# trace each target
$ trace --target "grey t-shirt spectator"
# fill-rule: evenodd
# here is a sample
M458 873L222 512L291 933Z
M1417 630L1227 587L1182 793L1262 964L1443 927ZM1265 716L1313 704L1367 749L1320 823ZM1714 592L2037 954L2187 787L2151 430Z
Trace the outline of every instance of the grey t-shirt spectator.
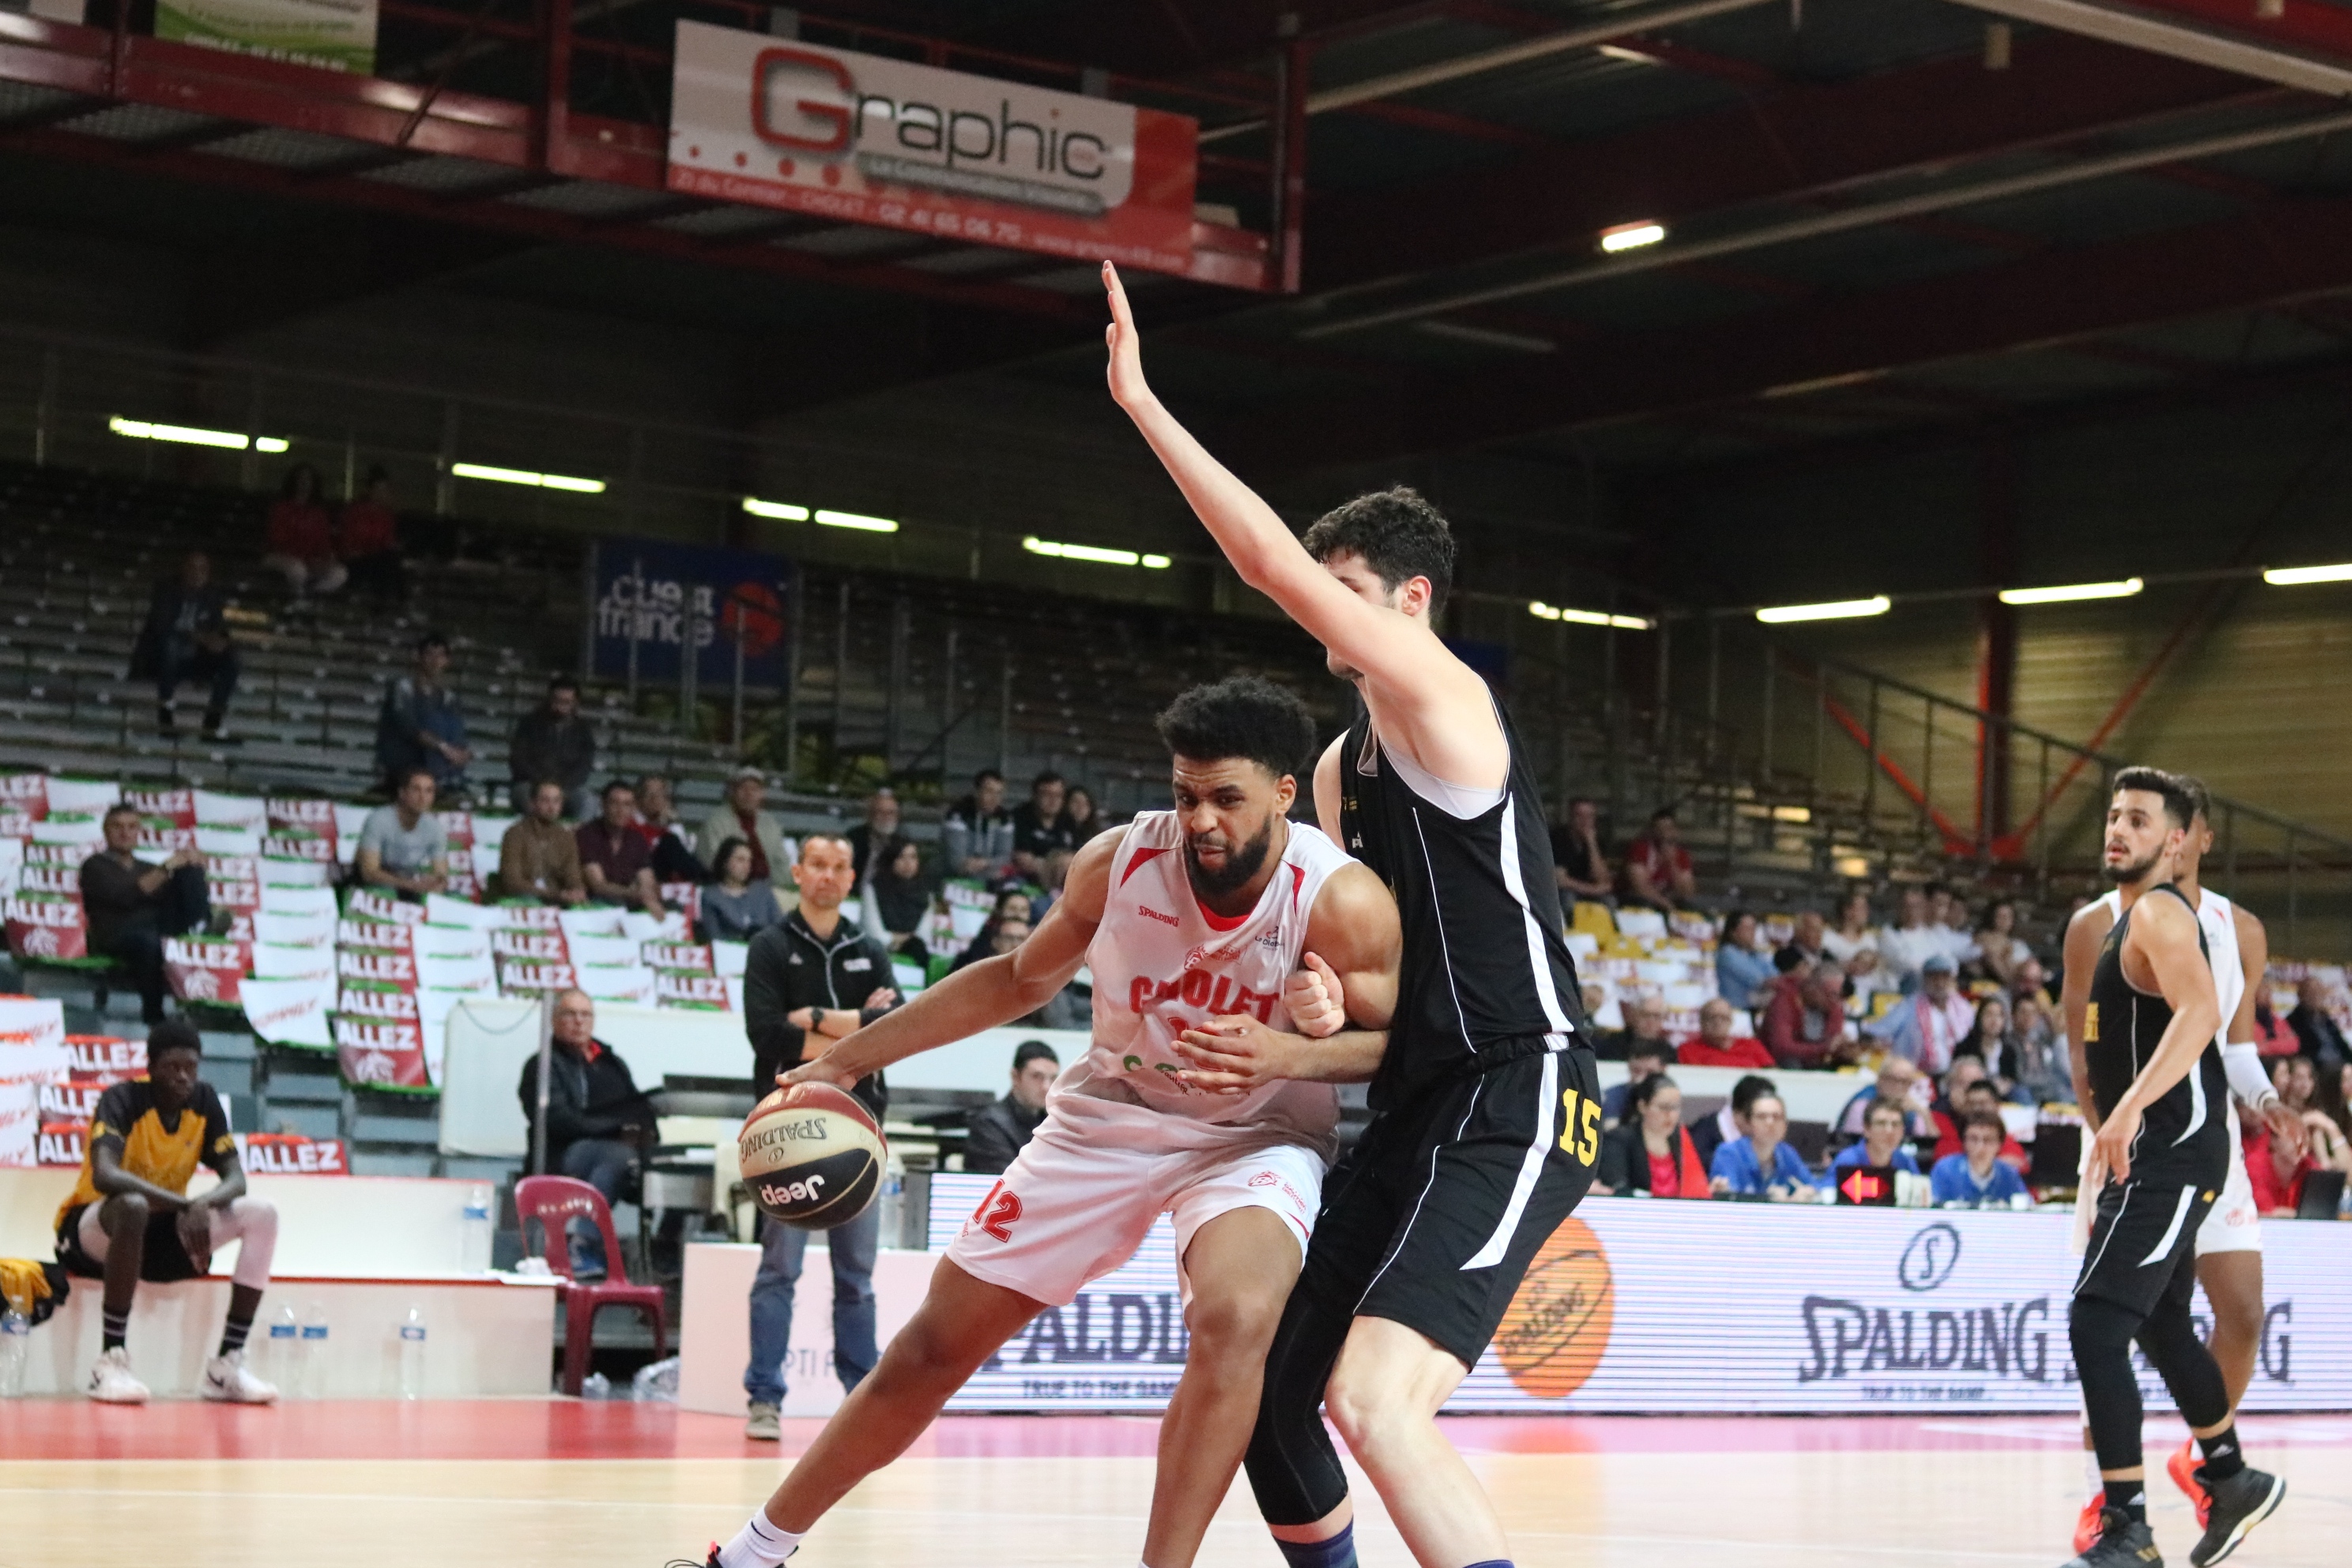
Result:
M387 804L373 809L362 826L359 847L362 850L374 849L383 868L396 876L412 877L429 872L435 861L446 856L446 832L435 813L422 814L412 829L402 827L396 805Z

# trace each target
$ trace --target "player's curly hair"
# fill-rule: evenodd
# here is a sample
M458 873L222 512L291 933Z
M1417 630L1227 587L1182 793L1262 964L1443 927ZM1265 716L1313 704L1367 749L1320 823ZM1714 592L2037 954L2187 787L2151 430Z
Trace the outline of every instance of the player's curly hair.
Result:
M1320 563L1345 552L1360 556L1391 593L1414 576L1426 577L1432 587L1430 613L1435 616L1451 587L1455 560L1455 542L1446 520L1429 501L1410 487L1398 486L1355 498L1322 516L1302 535L1302 546Z
M1154 722L1160 739L1174 755L1205 763L1240 756L1256 763L1276 778L1304 773L1317 745L1316 723L1298 695L1260 677L1244 675L1190 689L1180 694Z

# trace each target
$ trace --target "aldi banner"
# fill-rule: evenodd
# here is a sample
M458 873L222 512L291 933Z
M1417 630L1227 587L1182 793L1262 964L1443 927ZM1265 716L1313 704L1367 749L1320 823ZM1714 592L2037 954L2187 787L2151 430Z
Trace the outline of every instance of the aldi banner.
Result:
M1181 274L1190 268L1197 166L1197 122L1191 118L1087 96L683 20L677 28L668 184L673 190L1007 247Z
M698 684L715 690L731 686L740 640L746 682L772 687L785 675L785 619L792 565L781 557L759 552L684 545L649 539L601 540L595 547L594 675L621 679L629 673L633 637L636 674L644 680L677 679L681 650L690 635L696 650Z
M1461 1413L1851 1414L1939 1407L1960 1412L2074 1412L2080 1405L2066 1328L2076 1260L2068 1255L2069 1215L1594 1199L1582 1205L1540 1249L1488 1350L1446 1407ZM1159 1410L1181 1373L1186 1349L1171 1226L1163 1215L1131 1259L1064 1307L1042 1312L950 1401L950 1408ZM2277 1412L2352 1408L2352 1225L2264 1221L2264 1315L2258 1363L2245 1407ZM990 1176L940 1173L932 1179L929 1247L942 1252L964 1227L1020 1225ZM2153 1408L2170 1408L2160 1378L2136 1359L2144 1400ZM2210 1331L2210 1310L2200 1289L2195 1305L2200 1334Z
M159 38L365 76L374 74L377 21L376 0L157 0L153 35Z

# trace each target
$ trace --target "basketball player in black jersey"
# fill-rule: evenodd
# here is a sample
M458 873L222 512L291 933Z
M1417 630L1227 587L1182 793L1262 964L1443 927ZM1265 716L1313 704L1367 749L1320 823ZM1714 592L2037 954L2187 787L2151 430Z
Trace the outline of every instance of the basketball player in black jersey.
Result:
M2136 766L2117 773L2107 816L2104 866L2119 889L2121 912L2099 949L2081 1031L2085 1068L2098 1122L2087 1181L2097 1193L2095 1215L2070 1313L2070 1337L2105 1495L2099 1537L2068 1568L2161 1568L2147 1520L2141 1401L2130 1354L2134 1341L2164 1380L2205 1458L2196 1476L2212 1498L2204 1533L2189 1556L2198 1568L2221 1561L2281 1500L2284 1483L2244 1464L2222 1375L2191 1321L2194 1236L2228 1177L2226 1079L2216 1041L2220 1007L2196 911L2168 875L2195 816L2192 796L2172 774Z
M1501 1522L1473 1473L1435 1426L1435 1415L1487 1347L1534 1255L1584 1194L1595 1173L1601 1115L1596 1075L1531 770L1484 680L1442 644L1431 622L1451 579L1454 542L1442 516L1409 489L1359 497L1296 539L1276 514L1203 449L1158 402L1144 381L1135 322L1115 271L1108 263L1109 386L1244 582L1270 596L1324 645L1332 671L1356 684L1364 712L1321 760L1314 784L1323 830L1382 877L1399 904L1403 960L1391 1029L1360 1037L1375 1118L1327 1183L1314 1237L1274 1342L1247 1468L1263 1512L1292 1568L1353 1568L1351 1502L1318 1406L1326 1408L1424 1568L1508 1568ZM1284 1047L1255 1020L1222 1020L1190 1037L1206 1087L1246 1082Z

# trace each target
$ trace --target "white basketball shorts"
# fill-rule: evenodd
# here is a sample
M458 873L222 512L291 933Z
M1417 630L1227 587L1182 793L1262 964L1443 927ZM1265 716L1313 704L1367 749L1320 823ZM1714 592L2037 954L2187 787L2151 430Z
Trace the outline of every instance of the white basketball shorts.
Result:
M2222 1192L2203 1220L2195 1237L2195 1255L2200 1257L2225 1252L2261 1251L2261 1219L2245 1163L2242 1144L2234 1138L2231 1142L2229 1169Z
M1162 1212L1173 1216L1183 1298L1192 1292L1181 1263L1195 1232L1221 1215L1249 1206L1268 1209L1287 1224L1304 1252L1319 1203L1324 1160L1280 1130L1215 1125L1118 1102L1056 1093L1046 1119L1013 1164L967 1218L946 1256L972 1276L1054 1307L1071 1303L1083 1285L1127 1263Z

